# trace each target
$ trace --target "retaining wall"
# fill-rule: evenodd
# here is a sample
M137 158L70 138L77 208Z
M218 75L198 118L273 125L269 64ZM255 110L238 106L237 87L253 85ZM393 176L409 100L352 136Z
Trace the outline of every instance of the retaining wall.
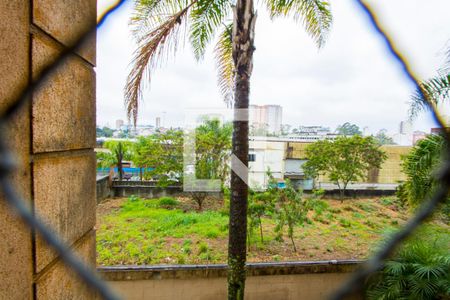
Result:
M133 300L171 299L184 300L227 299L227 265L178 265L178 266L126 267L103 267L98 270L102 278L109 282L111 287L126 299ZM321 299L326 299L349 275L358 266L360 261L343 261L294 262L280 263L248 263L245 300L273 300L306 299L310 300Z

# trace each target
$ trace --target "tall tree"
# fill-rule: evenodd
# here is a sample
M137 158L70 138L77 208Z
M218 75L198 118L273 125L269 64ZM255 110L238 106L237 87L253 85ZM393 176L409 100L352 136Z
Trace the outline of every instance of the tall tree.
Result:
M385 129L380 129L374 137L375 141L380 145L394 145L395 143L391 137L387 135L387 130Z
M336 128L336 132L341 135L351 136L354 135L362 135L362 133L360 129L357 125L349 123L350 122L345 122L344 124L340 125Z
M144 166L151 169L151 171L146 171L143 177L150 178L157 178L159 186L165 187L182 180L183 164L182 157L183 159L183 132L179 130L169 130L164 133L159 133L146 137L139 137L135 147L135 162L137 165Z
M141 95L141 86L151 79L147 74L177 49L178 41L184 38L183 33L187 34L197 59L201 59L205 52L207 44L212 40L219 29L223 27L215 48L215 54L217 61L219 84L221 91L228 102L234 101L234 109L248 109L254 47L254 30L256 18L252 0L239 0L235 2L230 0L136 0L134 13L131 22L138 45L125 90L125 97L128 115L136 121ZM242 174L242 178L232 171L231 178L231 187L229 245L229 284L228 295L229 299L243 299L245 283L247 200L248 189L245 180L248 174ZM291 16L300 21L319 46L323 45L332 20L328 2L324 0L267 0L262 2L269 12L272 18L283 16ZM235 115L232 151L232 166L240 165L248 166L248 121L241 121L249 113ZM232 10L234 18L232 26L227 20Z
M104 143L104 148L106 148L111 152L100 152L97 154L97 158L101 167L108 167L117 166L119 175L119 180L122 180L123 176L123 167L122 169L123 160L129 160L132 156L131 152L132 146L132 142L110 140Z
M315 178L320 175L328 175L329 179L338 186L342 200L348 184L359 179L366 179L368 171L372 168L379 168L382 162L386 159L386 155L379 147L372 137L363 137L356 135L351 137L340 137L333 141L325 140L316 142L307 146L306 150L306 154L308 161L302 166L306 175Z

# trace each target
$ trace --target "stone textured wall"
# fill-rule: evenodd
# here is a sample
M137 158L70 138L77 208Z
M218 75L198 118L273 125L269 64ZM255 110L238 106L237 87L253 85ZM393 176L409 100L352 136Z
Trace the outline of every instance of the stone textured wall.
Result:
M30 206L89 264L95 265L95 163L94 147L95 143L95 36L77 52L73 54L45 85L33 94L28 105L23 108L6 129L9 145L18 158L19 167L13 177L15 184ZM96 26L96 0L57 1L53 0L10 0L0 2L0 111L6 108L18 91L39 75L42 67L89 26ZM54 253L41 239L30 232L5 205L0 196L0 299L89 299L95 297L58 259Z

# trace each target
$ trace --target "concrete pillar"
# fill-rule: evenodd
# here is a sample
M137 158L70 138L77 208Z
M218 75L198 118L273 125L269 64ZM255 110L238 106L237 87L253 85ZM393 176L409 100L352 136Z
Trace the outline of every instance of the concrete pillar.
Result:
M93 37L58 70L47 83L34 93L30 102L8 125L7 132L9 145L17 157L20 166L13 178L18 189L40 217L91 265L95 266L95 155L93 150L95 146L95 37ZM0 111L6 108L17 93L39 74L42 67L89 26L96 26L96 0L57 1L53 0L10 0L0 2ZM34 236L14 215L0 197L0 299L89 299L95 297L57 258L53 252L38 235Z

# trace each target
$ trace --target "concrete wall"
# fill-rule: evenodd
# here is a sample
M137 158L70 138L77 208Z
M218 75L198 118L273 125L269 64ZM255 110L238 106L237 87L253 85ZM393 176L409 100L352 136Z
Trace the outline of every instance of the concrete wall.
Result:
M111 189L111 196L116 197L128 197L133 195L144 198L158 198L168 196L174 197L181 196L188 196L191 194L188 192L184 192L182 186L176 186L160 187L154 186L154 183L143 182L137 181L113 181ZM223 194L220 192L207 192L208 196L221 199L223 198Z
M208 266L184 266L134 267L100 268L100 274L120 295L129 300L150 300L154 299L163 300L169 299L188 300L227 299L227 292L226 265L210 265ZM359 262L310 262L249 264L246 285L245 299L252 300L273 300L306 299L310 300L325 299L342 283L357 266Z
M95 143L95 38L91 38L78 52L73 54L45 85L35 92L29 102L6 128L7 140L20 165L12 179L23 196L42 219L90 264L95 265L95 158L93 150ZM18 92L40 73L42 67L67 45L73 42L73 38L96 23L96 0L57 1L51 0L10 0L0 2L0 79L0 110L4 110ZM11 212L0 198L0 299L89 299L95 297L57 258L54 253L38 235L34 236Z
M101 202L103 200L112 196L113 196L113 192L111 188L111 183L109 177L110 176L104 176L100 177L97 177L96 184L96 194L97 204Z

